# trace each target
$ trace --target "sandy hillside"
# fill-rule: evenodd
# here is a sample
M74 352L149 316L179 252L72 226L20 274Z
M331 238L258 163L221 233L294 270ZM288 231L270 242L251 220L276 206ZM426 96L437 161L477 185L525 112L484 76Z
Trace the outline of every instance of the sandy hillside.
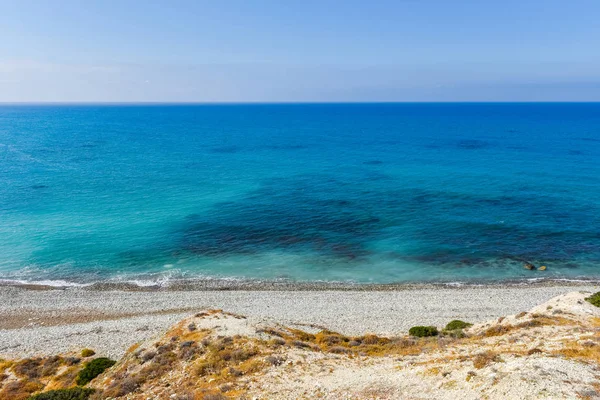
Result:
M438 336L418 338L410 336L390 337L367 335L349 337L319 328L303 331L271 323L252 323L243 316L215 310L196 314L179 322L163 335L133 346L119 362L91 381L87 386L97 390L90 398L149 399L314 399L544 399L600 399L600 309L585 300L591 293L573 292L555 298L526 312L451 331L445 331L440 326ZM57 357L4 362L0 367L0 399L25 399L32 392L72 386L85 361L72 354Z

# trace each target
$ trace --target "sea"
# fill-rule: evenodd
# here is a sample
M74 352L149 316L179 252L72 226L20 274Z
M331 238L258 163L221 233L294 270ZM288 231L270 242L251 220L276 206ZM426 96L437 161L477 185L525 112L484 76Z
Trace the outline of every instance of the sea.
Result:
M600 103L372 103L368 104L270 104L0 105L0 282L84 285L101 282L129 282L145 285L169 285L177 281L214 280L268 282L341 282L362 284L444 283L451 284L588 280L600 279ZM525 263L546 267L545 271L524 269Z

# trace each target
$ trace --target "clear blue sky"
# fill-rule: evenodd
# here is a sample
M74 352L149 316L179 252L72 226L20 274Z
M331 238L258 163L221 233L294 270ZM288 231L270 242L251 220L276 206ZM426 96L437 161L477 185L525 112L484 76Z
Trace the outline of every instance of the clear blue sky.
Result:
M173 0L169 1L137 0L0 0L0 102L35 101L160 101L236 102L255 101L600 101L600 0L380 0L376 1L286 0Z

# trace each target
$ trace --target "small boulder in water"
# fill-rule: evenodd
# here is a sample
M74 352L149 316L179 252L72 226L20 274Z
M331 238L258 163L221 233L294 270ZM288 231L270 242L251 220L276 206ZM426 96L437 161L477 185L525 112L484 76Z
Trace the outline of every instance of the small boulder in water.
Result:
M537 268L532 264L527 262L526 264L525 262L524 268L528 270L533 270Z
M538 269L538 270L543 271L544 271L548 268L547 267L543 265L544 266L540 266Z

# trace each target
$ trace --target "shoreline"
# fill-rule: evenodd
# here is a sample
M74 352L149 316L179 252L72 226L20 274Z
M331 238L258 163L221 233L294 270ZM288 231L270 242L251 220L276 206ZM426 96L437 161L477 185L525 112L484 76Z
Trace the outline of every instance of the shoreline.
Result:
M100 355L119 357L131 346L138 342L158 335L180 320L202 310L217 309L247 316L249 323L283 324L304 329L324 328L350 335L370 333L389 336L405 334L411 326L420 325L444 326L449 320L459 319L474 323L482 322L527 310L560 294L577 291L595 292L599 290L598 285L555 285L523 285L510 287L490 286L412 288L405 290L231 290L91 290L84 288L74 288L43 290L12 286L0 286L0 358L7 359L77 352L86 347L92 348Z
M600 285L600 278L574 278L543 277L539 278L525 278L501 280L432 281L428 282L370 283L355 282L321 281L263 280L255 279L219 278L177 279L160 282L131 280L115 281L108 280L85 283L70 282L61 280L26 281L22 280L0 279L0 288L7 287L14 287L29 290L61 290L74 289L92 291L138 291L145 292L168 291L212 291L216 290L231 291L366 291L395 291L429 289L505 288L518 287L540 287Z

